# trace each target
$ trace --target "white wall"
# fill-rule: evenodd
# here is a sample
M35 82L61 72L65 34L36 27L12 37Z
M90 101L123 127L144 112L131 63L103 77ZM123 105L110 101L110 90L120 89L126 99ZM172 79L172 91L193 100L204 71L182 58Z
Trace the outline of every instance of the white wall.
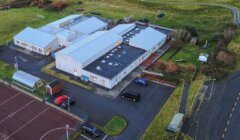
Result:
M19 40L14 39L14 44L18 46L29 50L40 54L43 55L49 55L50 52L56 50L58 47L58 43L56 38L54 41L44 48L42 48L38 46L33 45Z
M77 71L79 77L82 73L82 69L81 64L80 64L74 60L70 57L66 55L60 55L56 54L56 59L55 57L56 64L56 68L68 73L73 74L74 74L74 71Z

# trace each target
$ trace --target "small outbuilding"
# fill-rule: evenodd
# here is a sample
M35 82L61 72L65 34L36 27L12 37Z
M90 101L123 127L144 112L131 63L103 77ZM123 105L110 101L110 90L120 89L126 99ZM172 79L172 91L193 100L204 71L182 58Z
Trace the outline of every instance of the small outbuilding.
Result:
M31 91L34 91L39 88L43 85L43 81L39 78L35 76L20 70L17 71L13 74L12 79L13 83L17 84L17 85L22 87Z
M46 93L50 94L51 96L61 92L63 90L63 86L61 82L58 80L56 79L46 85Z
M198 59L200 62L205 63L207 62L208 58L209 55L207 54L202 53L202 55L201 53Z
M171 131L176 132L180 131L181 127L183 122L184 114L180 113L178 113L174 115L170 123L167 128L167 129Z

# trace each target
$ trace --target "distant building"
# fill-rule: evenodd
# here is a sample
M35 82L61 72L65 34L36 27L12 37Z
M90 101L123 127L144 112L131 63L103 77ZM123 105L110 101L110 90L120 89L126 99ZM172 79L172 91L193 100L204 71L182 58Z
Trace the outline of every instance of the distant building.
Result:
M43 83L41 79L35 76L20 70L17 71L13 74L12 79L13 83L17 84L17 85L32 91L34 91L39 88L43 85Z
M67 47L83 39L89 35L97 31L106 30L107 28L107 23L106 23L99 19L95 17L88 17L81 15L72 15L68 16L48 24L37 29L35 29L28 27L26 28L15 36L14 37L14 44L18 46L29 50L43 55L48 55L53 51L61 47Z
M119 25L108 31L99 31L68 47L56 53L56 67L61 70L74 75L81 78L81 79L88 80L109 89L113 88L116 85L132 71L140 64L145 60L155 51L161 47L165 43L166 39L166 35L150 27L138 26L134 23L132 24L123 24Z

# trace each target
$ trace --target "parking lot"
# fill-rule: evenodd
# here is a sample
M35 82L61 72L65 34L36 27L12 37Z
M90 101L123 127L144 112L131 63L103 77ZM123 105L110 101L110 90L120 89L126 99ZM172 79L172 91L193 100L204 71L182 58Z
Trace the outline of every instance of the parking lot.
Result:
M4 85L0 84L0 139L7 140L43 140L64 139L66 125L67 123L70 127L69 131L72 132L77 125L78 121L63 114L25 95L8 87Z
M118 115L125 118L127 122L127 126L124 132L119 136L113 138L116 139L126 139L124 140L140 139L140 138L149 125L171 94L174 88L150 82L148 86L144 87L137 86L133 82L124 90L127 90L140 93L142 97L140 102L136 103L130 101L124 100L119 97L113 100L105 97L94 94L93 91L86 90L78 86L62 81L65 90L71 98L76 101L75 105L71 107L71 112L79 116L80 116L82 112L88 112L89 121L98 125L103 126L115 115ZM14 60L14 56L17 56L20 69L49 81L56 79L41 72L41 67L53 61L49 58L37 59L25 54L5 47L0 56L0 59L13 65ZM106 139L113 139L109 135Z

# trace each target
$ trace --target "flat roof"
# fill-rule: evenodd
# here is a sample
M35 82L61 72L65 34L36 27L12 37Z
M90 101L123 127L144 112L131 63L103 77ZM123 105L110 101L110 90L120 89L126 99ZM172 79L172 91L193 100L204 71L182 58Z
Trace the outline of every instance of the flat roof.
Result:
M46 47L51 43L57 38L56 35L50 34L43 31L32 28L30 27L28 27L26 28L16 35L15 34L14 39L16 39L32 45L34 45L41 48L45 48Z
M95 17L91 17L91 18L86 19L70 27L68 27L72 30L77 31L84 34L90 34L98 30L107 26L107 24L101 20Z
M121 44L110 51L98 59L86 66L84 69L85 70L101 76L106 78L111 79L121 72L128 66L132 63L143 54L146 52L145 50L127 45L125 44Z
M77 61L81 63L83 63L90 59L90 58L94 57L99 54L99 53L109 49L110 46L112 46L122 40L122 37L114 33L107 31L99 31L95 33L90 35L82 40L62 50L55 55L68 55Z
M164 34L159 31L152 28L152 27L148 27L142 30L141 31L141 32L137 34L129 40L129 44L133 46L141 48L145 50L148 50L153 49L151 48L156 45L161 41L165 39L168 36Z

